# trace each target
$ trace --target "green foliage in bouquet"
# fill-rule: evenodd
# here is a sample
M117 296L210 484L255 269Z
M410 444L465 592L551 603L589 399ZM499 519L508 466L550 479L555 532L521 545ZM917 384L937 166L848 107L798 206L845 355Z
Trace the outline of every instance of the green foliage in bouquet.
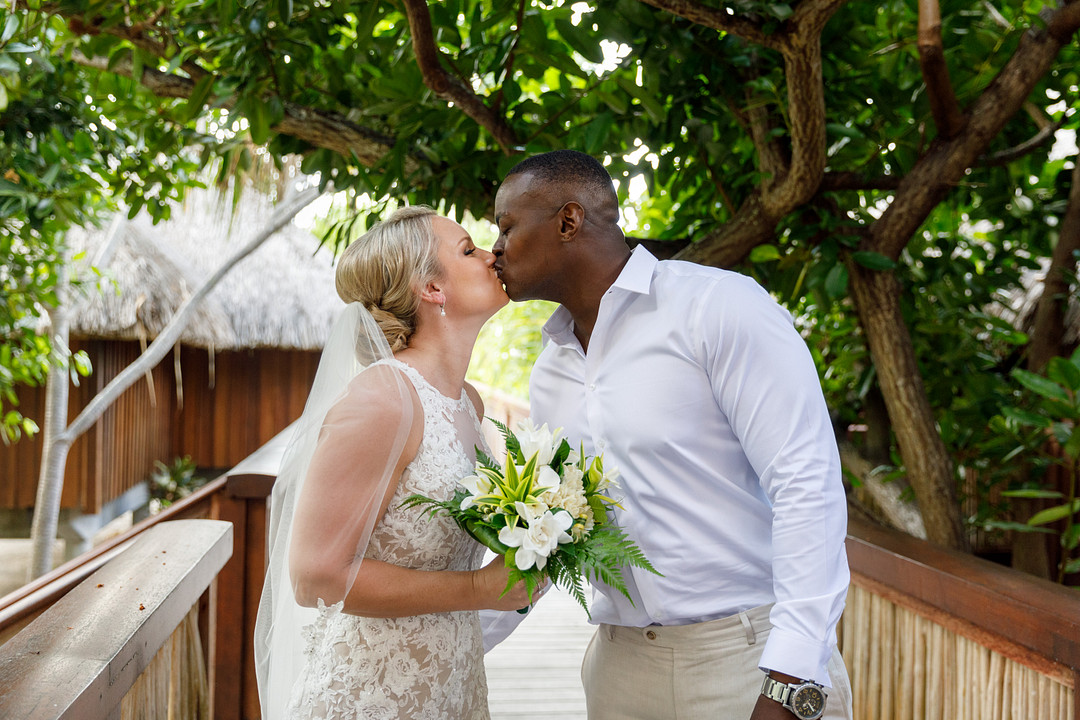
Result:
M618 503L605 493L613 486L618 471L604 471L602 456L586 457L582 449L575 454L567 440L526 420L519 425L520 437L498 421L492 420L504 438L507 450L506 461L502 466L478 448L474 474L462 479L452 498L442 501L415 494L404 501L403 507L429 506L429 514L444 512L476 540L503 557L510 570L506 592L518 582L524 582L531 598L546 578L571 593L588 613L583 583L596 579L628 596L622 568L634 566L658 574L641 551L612 520L610 508Z

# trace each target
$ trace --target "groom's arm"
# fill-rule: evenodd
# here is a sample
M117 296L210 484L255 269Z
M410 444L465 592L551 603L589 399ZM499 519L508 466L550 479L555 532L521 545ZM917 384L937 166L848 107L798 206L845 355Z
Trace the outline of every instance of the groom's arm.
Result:
M775 604L769 617L773 626L761 657L760 666L799 679L831 685L826 667L835 645L835 627L842 612L849 578L844 543L846 535L846 506L838 454L830 420L810 353L786 311L750 278L735 276L717 283L704 305L711 309L703 329L703 342L710 350L708 370L716 402L727 417L772 506L772 569Z

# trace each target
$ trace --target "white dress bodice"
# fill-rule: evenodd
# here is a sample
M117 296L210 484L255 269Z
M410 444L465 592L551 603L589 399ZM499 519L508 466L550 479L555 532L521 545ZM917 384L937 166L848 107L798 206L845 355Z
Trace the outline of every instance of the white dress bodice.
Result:
M480 626L477 611L435 613L395 618L369 618L343 613L341 602L328 608L320 603L317 621L304 628L305 667L290 700L288 717L309 720L488 720L487 691ZM476 445L486 451L478 417L464 390L457 401L441 394L412 367L396 359L379 361L397 368L413 383L424 412L423 436L416 456L405 470L384 516L375 524L364 557L423 571L479 569L484 549L442 513L431 517L424 508L402 509L401 502L415 493L435 499L449 499L458 481L473 471Z

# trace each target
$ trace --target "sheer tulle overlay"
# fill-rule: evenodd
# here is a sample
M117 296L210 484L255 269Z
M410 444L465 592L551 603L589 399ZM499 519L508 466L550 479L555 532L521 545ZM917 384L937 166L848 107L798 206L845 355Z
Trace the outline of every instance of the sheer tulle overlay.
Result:
M321 603L314 621L303 628L304 666L292 692L286 717L307 720L487 720L488 714L481 631L477 612L448 612L398 618L369 618L342 613L341 603L328 607ZM424 431L418 454L404 474L387 511L373 529L363 557L421 570L473 570L480 567L484 549L448 518L422 516L419 509L402 510L398 505L415 492L434 498L450 498L458 479L472 472L476 446L484 448L478 416L464 392L457 401L442 395L411 367L393 358L376 362L398 369L413 383L424 411Z

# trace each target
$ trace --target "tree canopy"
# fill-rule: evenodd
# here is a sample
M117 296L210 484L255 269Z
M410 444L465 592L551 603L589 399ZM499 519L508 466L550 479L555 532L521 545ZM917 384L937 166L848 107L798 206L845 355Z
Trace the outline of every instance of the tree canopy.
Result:
M0 12L0 217L6 261L3 333L12 339L0 361L0 390L39 379L51 351L31 321L48 298L63 230L115 205L160 216L206 166L226 174L264 158L303 157L302 169L352 194L452 206L457 213L489 216L499 179L527 154L568 146L602 157L619 184L629 234L662 255L740 269L756 276L797 315L817 356L830 403L843 421L868 425L864 454L902 469L917 498L930 540L959 548L966 542L955 482L960 466L1003 471L988 419L1019 399L1013 366L1037 371L1066 350L1062 326L1065 302L1074 292L1080 236L1080 184L1075 155L1052 154L1056 138L1077 127L1079 2L961 0L863 3L834 0L594 0L590 2L469 0L366 2L340 0L16 1L15 10ZM1033 269L1048 272L1035 332L1025 333L991 309ZM342 223L327 235L330 243L347 240L349 224Z

